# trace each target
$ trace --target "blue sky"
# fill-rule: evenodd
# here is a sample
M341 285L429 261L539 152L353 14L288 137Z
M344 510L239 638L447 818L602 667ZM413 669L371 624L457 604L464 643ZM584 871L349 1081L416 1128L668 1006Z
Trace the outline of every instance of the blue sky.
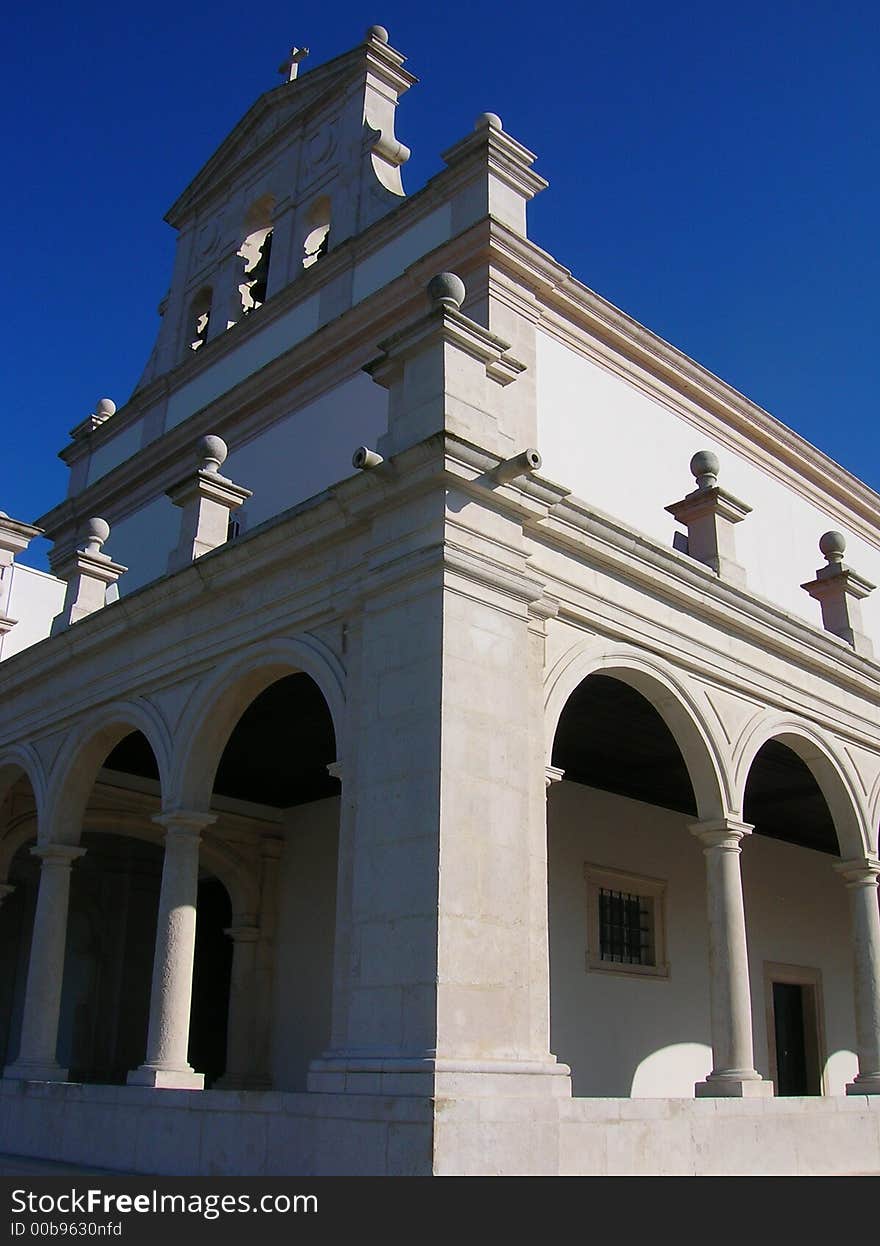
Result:
M479 112L498 111L507 131L538 153L537 168L551 183L530 209L530 235L582 281L718 374L879 490L880 292L880 7L874 2L685 4L452 3L430 8L396 0L245 8L228 0L144 6L95 2L61 7L34 0L6 14L1 92L7 191L2 200L7 292L3 322L2 390L5 410L0 509L29 522L64 497L67 470L56 456L71 429L104 394L123 404L148 359L170 273L175 235L161 218L173 200L257 96L280 81L275 71L292 43L309 45L313 66L357 44L369 23L383 23L419 80L398 109L398 136L414 150L403 179L411 192L441 167L440 153L470 130ZM35 542L27 560L43 566L45 542Z

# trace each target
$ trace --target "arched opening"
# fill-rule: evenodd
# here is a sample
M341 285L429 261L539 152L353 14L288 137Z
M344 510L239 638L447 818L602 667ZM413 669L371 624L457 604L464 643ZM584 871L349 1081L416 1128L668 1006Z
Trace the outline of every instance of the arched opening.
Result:
M209 328L213 295L211 287L207 286L198 291L191 303L187 322L186 341L188 348L192 351L197 351L207 339Z
M245 218L245 235L237 254L242 259L242 279L238 287L241 310L245 315L266 302L273 233L274 196L267 194L258 199L250 208Z
M35 829L33 839L18 849L11 862L6 885L11 888L0 906L0 1069L10 1064L18 1052L30 945L39 878L39 863L29 852L36 839Z
M153 820L162 808L161 766L147 735L110 715L83 740L72 738L59 765L61 773L53 797L51 827L65 842L85 850L74 859L70 876L56 1049L58 1063L74 1081L121 1084L145 1059L151 1000L151 988L164 854L162 827ZM197 919L203 956L190 1033L208 1063L209 1077L223 1073L231 948L225 933L232 911L227 894L212 873L213 850L209 845L199 887ZM13 875L20 884L21 897L11 911L29 954L40 875L39 863L20 848L13 862ZM26 974L17 973L10 1013L13 1031L20 1012Z
M245 676L251 699L241 708L239 692L229 692L233 725L221 749L213 721L205 725L206 746L220 750L213 781L212 811L232 810L248 818L257 835L252 848L259 861L260 883L255 914L232 913L232 926L242 926L246 937L235 940L232 965L233 989L229 1021L229 1055L226 1084L248 1086L271 1084L281 1089L304 1090L308 1063L325 1049L329 1042L334 946L340 784L327 770L336 758L335 732L328 706L317 684L305 672L281 673L275 668L271 682L261 687ZM225 713L215 706L210 712L212 719Z
M709 757L699 761L699 733L692 723L686 762L679 724L687 722L685 707L665 687L642 679L643 693L622 677L607 672L589 674L570 695L559 718L552 750L552 766L565 774L548 792L548 841L551 1051L572 1068L573 1093L583 1096L693 1096L693 1087L711 1068L707 928L703 857L688 828L698 817L698 801L690 771L702 764L705 775L711 772Z
M742 850L742 874L749 940L756 1065L761 1074L773 1080L777 1096L840 1094L856 1072L851 942L847 895L840 879L830 866L840 855L840 834L826 794L812 770L821 767L814 744L790 734L763 742L750 763L744 791L743 812L755 831Z
M80 842L87 852L72 867L64 974L58 1037L58 1061L73 1081L123 1085L128 1072L143 1061L148 1023L153 953L163 858L160 844L116 833L84 831Z
M0 1070L11 1064L18 1052L30 946L39 877L39 861L30 853L37 840L37 803L31 781L19 766L0 767Z
M306 216L306 233L303 243L303 268L307 269L314 265L320 258L328 252L331 223L331 202L329 196L323 195L317 198L310 207Z
M189 1052L189 1061L193 1068L204 1074L206 1088L214 1085L227 1071L227 1037L233 946L226 932L232 923L232 907L228 892L220 880L202 871L198 891Z

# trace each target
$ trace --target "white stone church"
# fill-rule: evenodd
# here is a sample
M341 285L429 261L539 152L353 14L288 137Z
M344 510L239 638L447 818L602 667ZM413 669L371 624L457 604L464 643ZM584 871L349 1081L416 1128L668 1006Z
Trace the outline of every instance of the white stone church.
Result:
M880 1172L880 664L880 497L771 416L587 288L527 237L527 204L546 186L529 151L490 113L444 154L444 170L405 198L400 173L410 153L394 132L397 100L415 81L381 26L349 52L314 68L293 48L278 85L261 96L167 212L179 243L156 342L141 381L123 406L104 398L70 433L68 496L36 523L0 519L0 1151L128 1172L195 1174L676 1174ZM52 542L50 575L27 566L20 555L41 530Z

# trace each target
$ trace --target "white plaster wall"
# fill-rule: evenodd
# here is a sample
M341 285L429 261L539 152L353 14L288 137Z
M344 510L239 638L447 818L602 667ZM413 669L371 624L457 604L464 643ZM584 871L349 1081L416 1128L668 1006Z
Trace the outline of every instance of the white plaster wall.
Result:
M316 294L294 306L286 313L252 336L238 348L230 351L192 380L179 388L169 399L165 423L166 430L171 429L315 331L318 326L319 298Z
M285 816L285 839L280 866L274 993L274 1022L272 1040L272 1072L276 1090L305 1090L308 1062L322 1053L329 1044L330 1031L338 842L339 798L331 798L290 809Z
M114 436L110 437L97 448L90 457L86 481L89 485L138 452L141 446L143 434L143 420L138 420Z
M836 858L754 834L745 842L741 857L749 943L756 1065L762 1075L769 1076L767 999L764 987L765 961L820 969L825 1037L825 1093L842 1095L858 1071L855 1043L852 962L848 897L844 886L831 867Z
M548 828L551 983L551 1049L559 1059L571 1065L574 1096L692 1097L694 1084L711 1070L711 1053L704 860L699 845L688 831L689 817L564 781L552 788L548 798ZM765 961L806 966L821 971L827 1046L826 1093L840 1094L857 1071L846 893L832 867L832 857L755 835L746 840L742 855L757 1069L769 1078L767 1023L763 979ZM666 980L586 970L586 862L667 880L666 925L669 976Z
M645 395L634 386L563 346L547 334L537 333L537 396L538 446L545 462L541 473L569 487L578 498L670 546L675 533L684 531L664 509L696 487L687 465L697 449L715 449L721 461L720 484L753 508L751 513L736 529L737 559L746 568L748 589L811 623L821 627L820 607L800 587L825 563L816 546L823 532L843 527L785 485L725 447L714 443L665 406ZM870 581L880 584L880 549L847 532L847 562ZM880 592L863 602L865 629L880 646Z
M439 207L357 266L354 273L352 302L357 303L401 274L406 267L447 240L452 233L452 205L447 203Z
M358 444L374 445L387 425L387 392L374 384L366 374L359 374L283 419L252 440L233 449L222 469L225 475L254 492L242 511L246 531L352 474L351 456ZM181 513L164 494L118 522L112 522L106 552L129 569L117 583L121 597L166 574L169 554L177 545ZM63 586L55 614L61 609Z
M127 595L145 584L166 574L169 554L177 544L181 511L163 494L153 500L144 507L118 522L113 522L105 550L116 562L126 566L128 570L117 582L120 597Z
M7 612L10 617L17 620L16 625L4 636L0 637L0 660L5 659L49 636L52 620L62 610L66 586L64 582L49 574L22 564L14 563L4 574L10 578L10 585Z
M254 492L244 509L249 529L353 474L352 454L360 444L374 445L387 426L387 391L379 387L365 374L360 373L287 416L245 444L233 447L223 467L224 474Z

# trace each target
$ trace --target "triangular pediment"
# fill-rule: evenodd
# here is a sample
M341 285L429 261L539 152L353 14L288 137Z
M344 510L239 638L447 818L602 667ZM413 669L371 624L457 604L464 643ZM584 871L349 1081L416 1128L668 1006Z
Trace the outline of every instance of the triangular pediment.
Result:
M276 141L280 133L293 125L307 123L319 108L334 96L343 96L346 87L365 74L365 47L361 45L306 73L266 92L258 98L193 179L167 212L164 220L178 229L203 199L233 182L238 174L262 149ZM399 73L411 82L416 80L401 69Z

